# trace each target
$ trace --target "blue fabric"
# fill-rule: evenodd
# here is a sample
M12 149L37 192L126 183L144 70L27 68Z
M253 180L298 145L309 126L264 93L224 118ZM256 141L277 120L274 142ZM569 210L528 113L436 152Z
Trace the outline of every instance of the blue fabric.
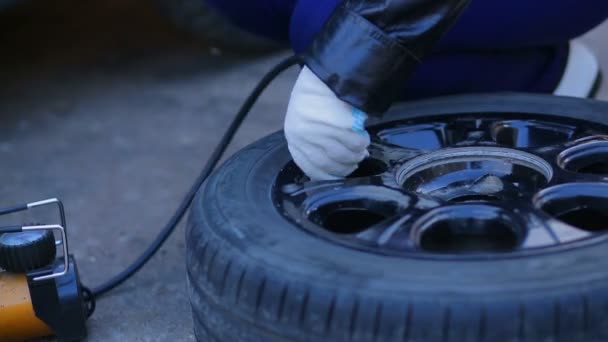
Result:
M509 91L551 92L561 77L567 58L567 42L597 26L608 17L608 0L474 0L451 30L445 35L436 48L435 52L426 57L411 79L404 83L404 100L429 96L468 92ZM236 24L249 31L280 41L289 42L296 53L306 49L314 37L341 1L337 0L206 0Z
M553 47L526 48L496 51L491 50L470 52L464 51L440 52L427 56L415 72L404 85L401 100L410 100L428 97L461 93L493 92L502 91L519 91L539 93L552 93L560 80L568 57L568 43Z
M533 47L562 44L585 33L600 24L608 18L608 1L604 0L472 0L471 5L465 12L439 45L439 49L443 50L462 49L509 49L527 47Z
M287 42L289 38L290 19L294 10L296 4L296 0L199 0L204 1L221 13L235 25L253 33L279 41ZM312 37L317 31L306 33ZM321 22L319 27L315 28L316 31L322 26ZM325 0L319 0L320 3Z
M560 44L585 33L608 18L608 1L604 0L472 0L470 5L438 45L438 50L487 49L505 49ZM294 10L290 27L290 37L292 46L296 52L301 52L306 48L334 10L341 1L337 0L298 0ZM271 0L256 0L261 3ZM283 0L292 3L296 0ZM240 0L230 0L235 3Z

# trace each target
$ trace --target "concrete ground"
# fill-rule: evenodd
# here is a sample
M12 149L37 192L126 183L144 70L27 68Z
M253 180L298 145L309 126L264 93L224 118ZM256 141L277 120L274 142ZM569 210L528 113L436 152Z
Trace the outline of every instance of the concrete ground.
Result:
M78 261L84 283L93 286L120 271L146 247L171 213L214 147L227 123L258 79L285 54L251 59L229 58L175 29L144 0L35 0L0 15L0 154L3 180L0 192L0 206L58 196L66 202L71 248ZM147 267L130 281L99 302L96 314L89 322L90 341L193 341L185 281L183 229L179 229ZM231 152L268 133L279 129L295 70L280 78L260 101L230 150ZM608 71L607 24L587 37ZM608 87L605 83L601 96L608 100Z

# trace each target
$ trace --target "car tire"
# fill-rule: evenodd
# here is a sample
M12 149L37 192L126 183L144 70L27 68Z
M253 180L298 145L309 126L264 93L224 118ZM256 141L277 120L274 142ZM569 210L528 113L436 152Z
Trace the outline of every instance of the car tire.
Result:
M291 160L282 132L278 132L262 139L237 153L218 169L199 192L192 206L186 233L188 282L196 336L199 341L393 341L456 342L545 341L608 341L608 240L526 257L478 260L406 258L371 253L339 245L298 228L281 214L271 199L277 175ZM427 100L394 106L380 122L430 115L449 115L499 113L535 113L582 119L606 125L608 121L608 103L542 95L500 94L458 96Z

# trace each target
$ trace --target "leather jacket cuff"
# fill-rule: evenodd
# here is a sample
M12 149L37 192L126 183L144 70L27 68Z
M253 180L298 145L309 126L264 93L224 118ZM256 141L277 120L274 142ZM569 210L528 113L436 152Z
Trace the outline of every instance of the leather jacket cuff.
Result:
M341 5L334 13L326 24L324 28L315 38L309 49L302 57L306 65L327 85L332 89L338 98L371 115L379 115L385 112L396 98L401 85L419 63L419 58L375 25L356 13Z

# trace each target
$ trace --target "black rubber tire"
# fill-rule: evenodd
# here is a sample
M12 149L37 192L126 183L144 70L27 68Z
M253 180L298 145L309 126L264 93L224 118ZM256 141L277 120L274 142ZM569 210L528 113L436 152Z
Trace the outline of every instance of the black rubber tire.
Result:
M230 22L207 4L205 0L153 0L155 4L159 7L163 14L167 16L180 28L191 33L200 38L208 42L213 46L230 52L241 53L262 53L275 51L285 46L271 40L250 33L239 28Z
M271 200L271 190L278 172L290 159L283 136L280 132L262 139L236 154L217 170L197 196L192 208L187 229L187 270L196 337L201 341L419 341L495 342L506 341L608 341L608 239L536 256L487 260L433 260L376 255L334 244L297 228L280 215ZM525 112L575 117L608 125L608 103L557 97L514 94L449 97L395 106L382 121L423 115L501 112Z

